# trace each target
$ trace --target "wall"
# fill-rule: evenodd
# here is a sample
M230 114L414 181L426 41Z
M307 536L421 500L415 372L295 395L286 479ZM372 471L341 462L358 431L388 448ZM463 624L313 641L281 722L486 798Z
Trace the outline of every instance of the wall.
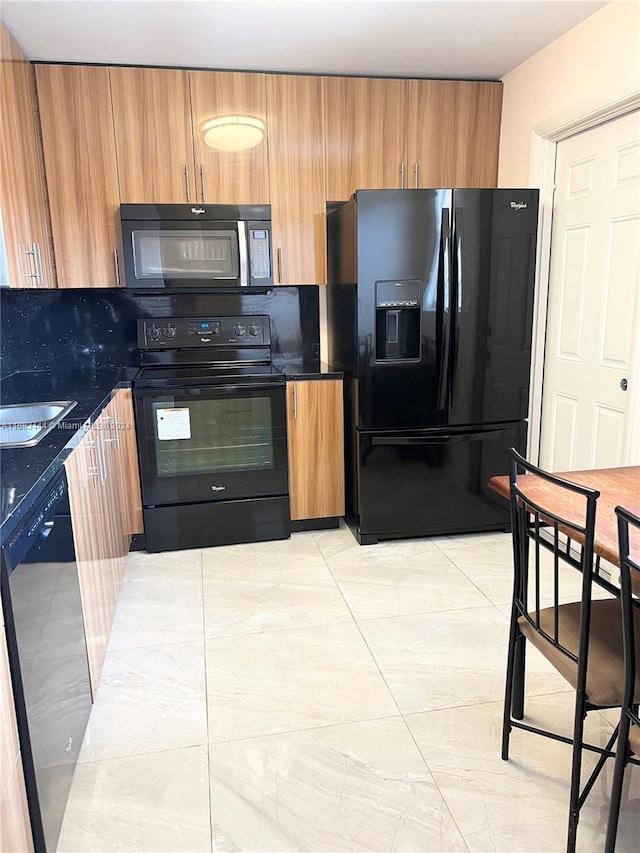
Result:
M544 136L544 122L553 127L570 122L640 92L640 3L636 0L615 0L543 49L504 77L502 118L499 160L498 186L529 186L531 134L532 127Z

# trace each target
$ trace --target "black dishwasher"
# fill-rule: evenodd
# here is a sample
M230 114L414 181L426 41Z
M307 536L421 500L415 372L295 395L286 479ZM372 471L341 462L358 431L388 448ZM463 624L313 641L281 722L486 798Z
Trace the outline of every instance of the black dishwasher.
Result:
M36 851L55 851L74 771L91 707L91 695L78 576L69 508L66 477L63 472L44 492L34 509L2 547L1 588L11 673L31 824Z

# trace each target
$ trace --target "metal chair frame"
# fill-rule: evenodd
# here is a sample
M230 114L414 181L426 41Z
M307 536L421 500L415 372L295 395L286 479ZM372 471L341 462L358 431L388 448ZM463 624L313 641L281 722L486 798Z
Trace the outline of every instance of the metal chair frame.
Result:
M589 711L611 706L592 705L587 699L586 687L591 611L591 587L595 576L599 584L615 594L618 589L600 577L600 561L594 559L594 545L596 506L599 492L567 481L532 465L512 448L510 454L510 491L514 570L514 584L510 622L503 721L502 759L509 760L509 736L514 727L572 745L572 759L567 846L568 853L575 851L580 810L607 759L616 755L612 748L617 737L617 727L605 748L583 742L584 721ZM577 676L573 734L571 738L521 722L524 716L525 640L517 622L521 616L552 645L577 665ZM560 643L558 614L559 600L559 568L561 560L582 573L579 647L577 656ZM533 475L585 498L584 523L579 524L556 514L532 501L518 485L519 470ZM544 631L540 623L540 562L541 548L553 553L553 598L554 618L553 632ZM584 786L580 789L582 752L586 749L600 754L600 758ZM535 607L529 607L529 549L532 541L535 564L534 591ZM580 542L579 557L574 552L576 541Z
M635 645L634 610L640 611L640 601L633 596L631 577L634 572L640 580L640 563L630 555L629 527L640 529L640 519L619 505L615 510L617 516L620 560L621 605L625 669L625 687L619 727L619 736L613 775L609 816L605 846L605 853L614 853L616 840L625 768L630 763L640 766L640 757L632 755L629 745L629 732L632 723L640 727L638 706L634 701L636 670L636 650Z

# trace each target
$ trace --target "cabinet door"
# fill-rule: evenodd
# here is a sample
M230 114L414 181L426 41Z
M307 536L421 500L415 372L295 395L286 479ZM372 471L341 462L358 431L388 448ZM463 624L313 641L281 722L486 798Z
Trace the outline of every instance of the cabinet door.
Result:
M308 380L287 383L287 434L288 442L290 507L292 520L342 516L344 512L344 445L342 380Z
M409 133L410 167L409 185L423 187L495 187L497 183L498 154L502 97L502 83L453 81L410 81L410 110Z
M0 24L0 102L2 106L2 121L0 125L0 206L7 253L8 280L0 283L18 287L55 287L55 283L50 245L49 218L44 186L44 178L39 145L34 76L32 67L6 29Z
M69 487L69 497L87 645L92 692L95 697L106 652L117 602L126 553L125 539L118 504L118 494L112 445L108 440L111 435L110 421L113 412L106 408L65 463Z
M112 96L120 195L121 203L180 203L196 201L188 75L186 71L143 68L111 68L109 72Z
M221 72L190 72L190 84L195 157L197 174L195 198L200 202L235 204L267 204L269 200L265 75L260 74ZM256 120L264 126L264 136L258 144L239 150L212 147L212 134L207 134L210 123L226 118L232 123L238 116ZM228 137L226 143L216 142L230 146L243 144Z
M267 78L269 141L269 170L272 217L273 246L276 259L276 282L283 284L320 284L326 281L326 265L324 149L322 77L272 75Z
M324 79L325 117L326 194L327 200L347 200L356 189L400 188L401 184L401 169L406 160L407 130L407 81L402 80L335 77L328 77Z
M131 389L118 389L114 395L118 460L118 478L120 498L119 502L125 534L128 538L143 531L141 495L134 416Z
M120 284L116 251L119 231L117 224L119 195L112 110L108 67L37 65L36 74L53 237L59 287L109 287Z
M4 625L0 607L0 851L20 851L28 853L33 850L32 839L21 757L15 712Z

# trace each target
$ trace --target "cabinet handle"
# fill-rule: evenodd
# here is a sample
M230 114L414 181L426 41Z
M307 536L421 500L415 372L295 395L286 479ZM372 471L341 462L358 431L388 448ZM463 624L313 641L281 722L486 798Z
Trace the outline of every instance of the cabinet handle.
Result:
M104 457L104 449L101 435L98 431L94 439L87 435L84 440L81 459L83 472L83 476L85 483L91 478L95 477L99 478L100 482L104 483L106 479L106 467ZM96 464L92 465L87 465L87 456L88 452L95 453Z
M43 273L41 256L41 252L39 243L33 243L34 256L34 260L36 268L37 282L39 286L44 286L44 280Z
M109 425L109 432L115 436L113 437L103 439L104 443L111 444L115 444L117 449L121 450L121 445L119 423L116 415L106 417L106 419Z
M186 162L184 165L184 169L185 189L186 201L189 202L190 191L189 174L188 165Z
M403 189L405 188L405 165L403 161L400 166L400 188Z
M293 384L292 388L293 404L293 416L294 420L297 420L297 385Z
M201 188L202 202L204 203L206 200L205 174L205 169L204 164L200 164L200 178Z
M35 258L33 249L34 243L31 250L27 250L27 244L23 243L18 243L20 258L20 267L23 280L28 279L28 284L32 286L34 278L37 286L38 280L37 272L29 272L30 269L35 270ZM34 258L33 265L25 260L28 256Z
M117 249L113 251L114 264L115 282L117 287L121 286L120 285L120 279L119 264L118 253Z
M417 161L416 161L414 165L414 185L416 189L419 187L419 165Z
M281 248L277 248L277 257L278 279L278 283L281 284L282 282L282 252Z

